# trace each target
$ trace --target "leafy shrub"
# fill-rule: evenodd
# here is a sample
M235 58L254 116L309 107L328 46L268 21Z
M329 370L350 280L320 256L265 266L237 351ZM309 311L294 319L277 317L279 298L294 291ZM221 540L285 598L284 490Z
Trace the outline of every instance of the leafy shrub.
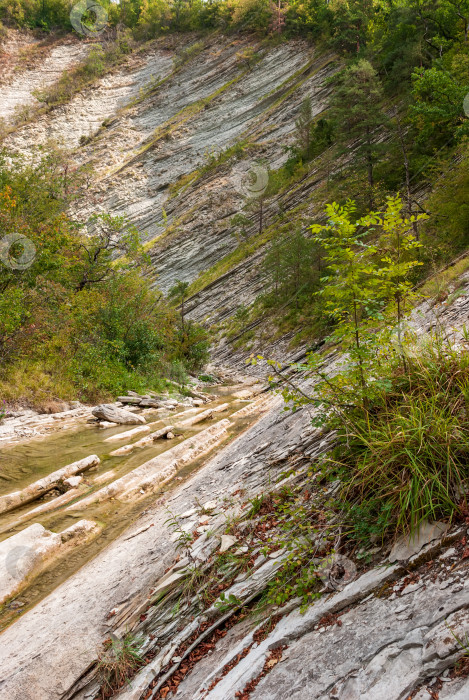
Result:
M205 383L208 383L213 384L217 382L217 378L212 375L208 374L200 374L198 377L199 381L201 381Z
M96 401L122 393L130 388L144 392L148 389L160 389L167 367L181 383L187 382L186 371L200 370L208 355L207 334L194 322L186 322L183 328L177 328L178 317L159 292L152 289L144 274L148 263L137 231L123 218L100 214L89 219L86 227L68 218L63 211L81 180L81 175L70 171L67 160L58 152L47 156L37 165L28 165L19 157L0 155L0 231L7 233L21 233L35 245L35 255L27 269L19 270L3 267L0 282L0 384L3 396L27 398L30 403L63 397Z
M171 364L169 368L168 375L169 378L177 383L182 386L184 386L187 384L188 380L186 369L183 362L179 360L174 360Z

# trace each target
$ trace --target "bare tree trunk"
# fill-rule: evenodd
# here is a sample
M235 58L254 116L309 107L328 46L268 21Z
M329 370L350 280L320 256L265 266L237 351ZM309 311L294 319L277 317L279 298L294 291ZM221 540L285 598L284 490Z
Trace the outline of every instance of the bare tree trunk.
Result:
M412 215L412 199L410 183L410 168L403 130L401 122L398 116L396 114L397 131L402 152L405 171L406 190L407 212L409 219ZM416 239L419 240L419 235L417 222L413 222L413 229Z
M366 149L367 157L367 169L368 173L369 195L369 203L370 209L373 209L374 205L373 186L374 188L373 162L371 144L371 140L370 129L368 126L366 130L367 138L367 151Z
M359 368L360 376L360 382L362 387L363 395L363 404L366 410L368 410L368 398L366 392L366 384L363 366L363 359L361 355L361 349L359 333L359 328L357 308L356 301L353 302L354 320L354 325L355 343L357 351Z

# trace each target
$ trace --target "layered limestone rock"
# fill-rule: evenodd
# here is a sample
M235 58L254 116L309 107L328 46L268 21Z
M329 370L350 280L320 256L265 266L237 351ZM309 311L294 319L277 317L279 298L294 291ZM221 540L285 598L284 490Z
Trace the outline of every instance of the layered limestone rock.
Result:
M9 39L1 50L0 59L2 66L6 64L5 74L2 74L2 97L0 105L0 117L8 124L25 108L38 108L41 104L34 93L45 89L59 80L64 72L84 59L90 46L77 40L58 41L51 45L42 47L38 41L22 35L18 32L11 31ZM20 52L24 55L23 63L27 67L22 69L21 64L18 60ZM16 70L8 71L8 64L13 65ZM29 68L28 63L37 63ZM33 60L38 53L38 61Z
M48 566L56 559L68 553L74 548L87 542L98 534L100 529L96 523L85 520L81 520L60 533L55 533L47 530L40 524L36 523L0 543L0 560L3 564L0 568L0 604L16 594L25 587Z
M20 491L0 496L0 513L8 512L43 496L63 482L68 478L96 466L101 462L97 455L90 455L90 456L73 463L54 472L31 484Z
M329 450L334 438L312 429L310 408L285 413L283 400L266 395L238 412L106 485L68 511L113 499L132 502L158 489L183 467L225 440L230 421L259 410L260 419L186 480L148 506L135 524L2 634L0 700L64 700L94 698L100 692L95 663L101 643L111 634L121 637L130 632L142 640L150 661L119 695L127 700L148 697L149 682L161 683L180 667L193 646L220 627L233 614L212 604L202 615L197 601L181 591L188 575L207 570L220 547L230 554L245 550L241 539L228 542L224 533L229 520L249 512L249 499L290 483L300 465L306 470ZM242 174L260 156L274 169L284 162L283 145L292 142L295 116L304 97L311 96L315 116L327 105L327 78L338 68L332 56L317 56L301 41L266 48L244 39L229 41L213 37L190 62L171 74L173 52L153 46L143 64L129 67L128 80L156 65L168 79L159 86L150 79L133 105L127 102L132 90L125 94L113 119L100 129L93 143L77 149L77 163L96 161L100 179L89 192L102 209L129 216L155 243L150 252L160 285L167 290L178 276L190 282L237 247L230 220L246 200ZM174 696L180 700L197 697L219 700L242 696L248 687L251 699L316 698L320 700L406 700L413 692L418 700L434 697L436 677L447 675L439 691L441 700L467 698L467 680L450 676L455 663L465 652L460 642L469 634L466 531L432 526L413 542L399 542L394 552L385 552L378 563L337 591L325 588L322 597L302 613L298 599L272 612L282 617L260 637L258 621L247 618L232 627L180 683ZM240 304L248 305L265 286L262 269L263 243L221 275L216 275L186 303L190 317L212 323L228 318ZM225 593L247 606L275 578L286 551L267 556L258 547L249 566ZM455 303L442 310L426 304L416 312L414 322L420 330L463 325L469 309L467 278ZM322 181L322 174L312 171L297 187L266 203L266 222L275 222L280 203L284 212L300 206L306 218L313 214L312 194ZM54 113L43 118L35 131L20 130L9 143L26 151L49 130L74 128L68 105L61 122ZM115 107L104 108L103 84L74 100L71 110L81 102L85 115L109 114ZM247 146L238 160L228 158L200 173L195 169L210 163L203 151L230 147L241 140ZM246 352L226 343L218 348L215 360L244 365ZM238 62L237 52L252 43L261 59L249 70ZM304 350L289 350L287 338L274 342L281 360L300 359ZM87 201L76 208L85 217L91 210ZM98 479L104 484L116 476L109 470ZM181 556L180 542L190 540L186 556ZM181 642L190 645L177 656Z
M70 505L67 510L82 509L93 503L99 502L113 498L124 501L137 500L143 496L147 495L174 477L179 469L210 451L227 436L227 429L231 424L229 420L222 420L145 463L75 504Z
M176 429L182 429L187 428L204 421L212 418L214 414L226 411L229 407L229 403L225 403L218 406L213 407L201 412L194 415L184 420L180 421L176 424Z
M10 135L5 144L28 154L54 137L62 140L67 148L76 149L70 156L78 164L92 163L97 173L83 200L75 205L75 214L84 218L98 208L114 214L127 216L154 245L149 248L158 285L166 292L178 278L190 282L239 246L231 220L249 198L249 170L261 160L264 164L261 179L286 161L285 146L293 143L296 116L305 97L312 99L313 116L320 115L327 105L330 88L325 81L339 68L335 55L319 54L304 41L292 41L270 48L253 39L239 38L234 43L218 35L201 40L201 48L185 64L172 63L188 40L158 40L136 56L123 59L123 65L66 104ZM266 286L259 264L265 251L263 245L187 301L189 316L214 323L232 314L239 306L249 304ZM272 223L280 211L304 205L307 216L309 200L319 181L316 173L277 199L265 201L265 225ZM239 54L250 47L256 52L256 59L249 67ZM238 143L237 156L216 159ZM248 233L255 234L258 225L254 215ZM93 141L83 144L92 135Z
M112 404L102 404L92 410L93 415L100 420L120 424L143 424L147 422L144 417L119 408Z

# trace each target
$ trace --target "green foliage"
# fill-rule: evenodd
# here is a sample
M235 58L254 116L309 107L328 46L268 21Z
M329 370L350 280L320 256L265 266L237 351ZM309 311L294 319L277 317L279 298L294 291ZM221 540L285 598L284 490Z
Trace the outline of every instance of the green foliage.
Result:
M292 305L297 309L310 300L312 294L317 288L320 275L320 256L319 249L312 237L309 238L298 228L292 233L279 234L272 239L264 261L264 267L271 282L271 293L264 296L264 302L266 306L281 304L291 300Z
M377 141L375 132L385 124L385 116L381 106L383 95L382 85L375 70L369 61L361 59L346 70L332 100L332 115L336 128L339 141L346 147L358 139L358 145L353 156L366 168L368 185L368 202L370 207L374 207L374 196L373 189L375 184L374 167L380 150Z
M330 554L333 544L333 527L325 526L325 513L311 497L309 491L298 488L293 489L285 487L279 492L264 495L252 501L256 506L255 513L249 512L247 518L257 518L257 527L269 531L275 522L275 534L267 534L262 552L265 556L280 549L281 565L265 590L259 605L263 608L273 605L281 606L293 598L300 598L303 610L320 596L319 590L322 586L321 577L321 565L325 557Z
M425 257L427 264L449 260L456 254L467 249L469 242L469 161L468 142L467 137L456 151L435 164L435 185L426 203L427 209L432 215L422 228L421 240L424 246Z
M217 378L212 375L208 374L200 374L198 377L199 381L201 381L208 384L214 384L216 383L216 379Z
M177 355L183 362L185 367L193 371L199 371L209 359L209 350L210 344L208 332L200 325L192 321L186 321L184 328L179 330L176 335L177 343Z
M203 41L198 41L187 47L183 48L175 58L174 63L176 67L180 67L186 63L192 58L202 51L205 45Z
M238 240L246 240L249 236L248 228L252 226L252 222L250 218L241 212L239 212L231 218L230 222L231 226L235 227L235 234Z
M224 593L221 593L219 599L214 604L215 607L219 609L220 613L224 613L235 608L242 606L242 601L233 594L229 594L227 597Z
M251 31L264 31L269 27L273 20L273 10L272 3L268 0L239 0L233 5L234 9L232 19L233 27L241 27L246 30Z
M307 97L301 104L298 117L295 123L297 144L290 149L295 160L307 161L314 157L318 156L327 147L332 144L334 131L332 123L325 118L321 118L317 121L313 119L311 98Z
M456 349L437 336L419 343L404 324L404 312L415 299L412 278L420 262L417 258L421 245L413 236L413 218L404 218L401 213L402 203L398 197L389 200L383 216L375 212L354 220L354 203L341 207L336 204L327 206L328 223L311 227L317 241L324 247L326 271L320 293L326 311L335 323L330 339L341 343L344 357L328 375L321 369L322 357L317 353L310 353L307 364L292 367L315 376L314 394L308 395L282 372L277 362L269 362L275 373L289 384L283 395L296 406L314 403L319 409L315 422L337 431L338 444L325 468L330 478L339 478L342 484L340 496L333 507L341 513L342 522L350 537L361 542L402 532L413 532L422 521L453 517L464 506L466 482L468 478L469 424L467 417L467 402L469 398L469 363L467 352Z
M137 231L123 218L102 214L91 216L85 226L72 220L64 213L64 209L80 190L83 174L72 170L61 152L48 153L37 165L27 165L20 159L3 153L0 159L0 230L2 234L22 234L33 246L34 255L24 269L0 264L0 380L4 394L14 398L15 391L8 383L8 377L18 377L18 369L29 363L30 374L46 372L53 377L51 394L50 382L34 382L32 377L28 379L28 389L22 382L16 387L16 397L28 392L28 400L41 402L65 391L68 398L94 400L118 394L130 388L143 390L160 388L165 375L177 368L178 378L185 379L186 371L198 371L206 361L208 344L205 332L195 323L185 324L184 332L177 328L175 313L157 290L153 290L142 274L146 271L147 259ZM10 259L14 262L23 254L23 246L19 244L9 248Z
M414 103L410 106L410 115L419 133L419 138L424 142L430 142L435 149L454 139L469 135L469 121L463 107L464 99L469 93L469 52L467 48L464 52L458 53L450 52L444 59L438 60L428 69L416 69L412 75Z
M335 451L332 462L344 482L339 506L343 511L355 537L362 539L371 534L383 536L390 533L413 531L422 520L452 519L465 503L465 484L468 478L469 424L466 416L469 393L469 365L467 353L453 348L440 338L434 336L424 345L420 345L408 356L405 369L396 361L381 366L381 376L388 379L388 387L375 394L367 415L356 409L348 413L346 428L338 426L341 444Z
M412 272L419 263L413 256L420 246L408 228L414 221L401 216L401 199L389 199L384 216L374 212L354 220L355 204L349 201L343 208L335 203L326 207L327 225L315 225L311 227L315 240L326 252L324 262L326 274L321 278L322 286L318 293L322 299L324 311L334 324L330 339L340 343L347 357L344 369L332 378L321 377L318 390L328 396L327 402L341 406L360 400L366 404L370 393L378 351L377 330L381 331L380 343L397 328L397 345L402 343L401 323L405 305L411 298ZM320 361L317 355L310 355L310 368L316 371Z

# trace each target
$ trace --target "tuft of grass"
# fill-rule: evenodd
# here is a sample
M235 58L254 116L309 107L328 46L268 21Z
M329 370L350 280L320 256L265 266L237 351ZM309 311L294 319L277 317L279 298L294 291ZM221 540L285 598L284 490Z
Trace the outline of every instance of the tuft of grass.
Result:
M465 488L469 477L469 355L439 338L433 338L407 358L406 366L398 365L382 368L389 381L388 387L377 393L367 411L352 409L348 415L346 424L338 427L340 442L331 459L343 483L339 507L344 513L354 538L365 540L373 535L382 537L412 532L425 520L445 519L450 521L466 504Z
M120 639L114 637L109 639L104 642L104 648L98 658L98 670L102 681L101 690L101 699L110 697L127 682L130 677L145 663L141 652L142 642L138 640L131 634L127 634L124 638Z
M453 286L464 283L460 279L463 274L469 269L469 255L465 254L451 265L433 275L426 281L422 287L422 292L423 296L440 301L447 298L448 294L448 289Z

